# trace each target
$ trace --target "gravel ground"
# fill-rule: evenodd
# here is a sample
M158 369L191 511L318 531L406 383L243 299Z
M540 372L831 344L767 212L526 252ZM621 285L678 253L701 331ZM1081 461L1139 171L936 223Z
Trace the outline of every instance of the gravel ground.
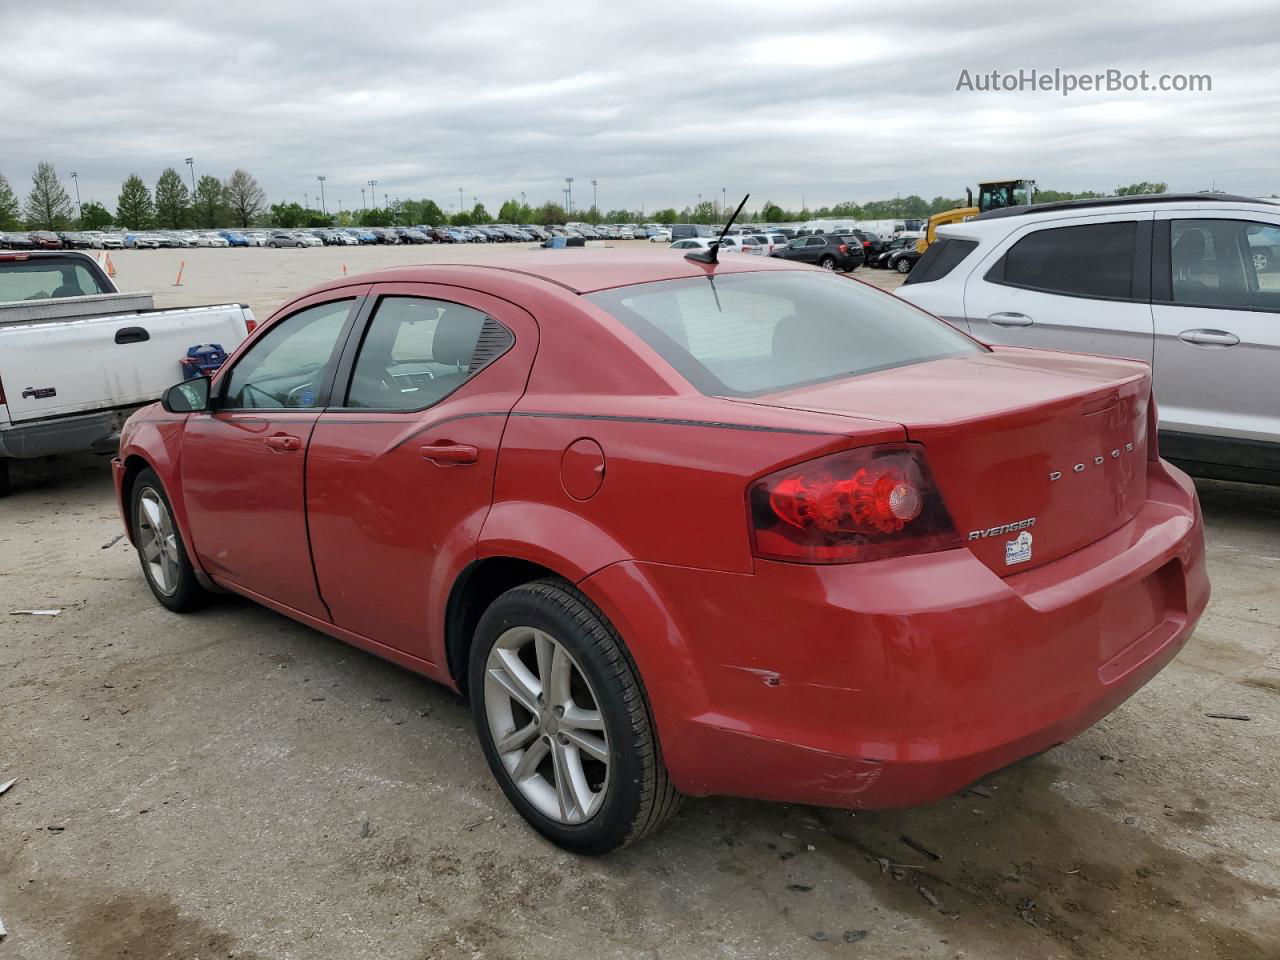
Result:
M8 929L0 954L24 960L210 958L687 958L1205 958L1275 960L1280 956L1280 590L1280 489L1202 482L1214 600L1189 646L1168 669L1114 714L1073 742L986 779L976 790L917 810L861 814L727 799L691 800L668 829L640 846L606 859L583 860L556 850L527 830L490 779L463 704L441 687L233 597L191 617L173 616L154 602L120 533L105 459L85 456L19 466L13 496L0 503L0 782L18 780L0 799L0 915ZM164 303L244 300L265 317L284 296L342 270L460 256L447 248L412 249L172 251L113 254L124 289L155 288ZM181 258L188 261L184 288L159 286ZM60 608L56 618L11 615L29 608ZM480 248L467 255L501 257L505 248ZM1207 718L1213 712L1247 715L1246 721Z

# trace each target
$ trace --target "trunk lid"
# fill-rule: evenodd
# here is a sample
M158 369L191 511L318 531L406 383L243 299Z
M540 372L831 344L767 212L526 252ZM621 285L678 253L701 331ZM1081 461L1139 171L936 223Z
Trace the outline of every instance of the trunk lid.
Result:
M745 402L899 422L911 440L924 445L926 458L960 536L976 557L1001 576L1015 574L1058 559L1099 539L1132 519L1146 499L1147 421L1151 375L1145 365L1131 361L1054 352L1001 348L988 353L959 356L786 391Z

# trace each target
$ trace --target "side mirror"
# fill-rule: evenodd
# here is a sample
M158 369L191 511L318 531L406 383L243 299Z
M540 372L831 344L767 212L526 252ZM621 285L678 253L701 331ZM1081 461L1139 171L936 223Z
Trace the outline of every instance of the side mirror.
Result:
M210 391L210 381L208 377L200 376L193 379L181 382L167 389L161 396L161 403L164 410L170 413L179 413L202 412L209 409Z

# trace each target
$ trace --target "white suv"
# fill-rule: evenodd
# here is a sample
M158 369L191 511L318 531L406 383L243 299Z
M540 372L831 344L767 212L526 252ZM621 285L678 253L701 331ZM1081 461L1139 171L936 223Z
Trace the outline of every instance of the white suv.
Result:
M1006 208L943 229L897 293L985 342L1137 358L1151 364L1159 409L1161 454L1201 475L1280 484L1280 264L1271 252L1280 237L1280 206L1266 201L1216 194L1109 198Z

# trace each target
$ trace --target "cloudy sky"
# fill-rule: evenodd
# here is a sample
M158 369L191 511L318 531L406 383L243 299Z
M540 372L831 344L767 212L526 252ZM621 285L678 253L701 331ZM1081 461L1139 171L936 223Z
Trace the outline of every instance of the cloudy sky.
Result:
M827 2L788 0L597 2L322 2L318 0L235 2L42 0L5 12L0 75L0 169L24 196L36 161L50 159L64 180L76 169L83 199L114 203L122 178L135 171L152 184L162 169L194 156L196 176L244 167L257 176L272 200L312 198L323 174L329 206L357 207L369 178L391 198L431 197L446 208L477 196L492 208L523 191L531 203L562 199L563 179L572 175L575 205L588 205L594 177L602 209L678 207L722 194L796 207L910 194L955 196L981 178L1027 176L1055 189L1107 189L1138 180L1165 180L1174 190L1221 189L1258 196L1280 190L1280 13L1265 0L1070 4ZM1057 69L1077 73L1209 74L1212 92L957 92L960 75Z

